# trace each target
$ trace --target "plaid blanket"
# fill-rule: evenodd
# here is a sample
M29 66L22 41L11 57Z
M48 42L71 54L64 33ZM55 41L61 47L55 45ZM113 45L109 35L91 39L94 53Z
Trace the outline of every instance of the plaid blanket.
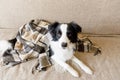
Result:
M16 40L17 38L17 42L16 42L14 47L13 50L8 50L6 51L10 53L10 55L5 56L1 57L3 58L3 65L8 66L14 66L21 63L25 62L32 59L37 58L37 62L38 61L36 65L33 69L32 73L34 73L35 70L41 71L42 70L46 70L46 68L52 65L50 58L51 54L49 52L49 41L47 35L46 37L48 30L48 25L52 24L50 22L45 20L41 20L37 19L38 20L32 20L26 24L19 28L18 32L15 38ZM95 46L88 38L84 37L85 38L78 38L78 42L76 44L76 50L74 51L85 52L91 52L91 51L95 53L95 55L100 54L98 53L102 53L101 52L100 48Z
M37 58L38 62L35 67L36 69L41 70L45 70L46 67L51 66L51 63L49 57L50 57L49 50L49 43L48 39L46 35L48 31L47 29L49 24L51 23L45 20L40 20L36 19L38 20L32 20L26 24L20 27L17 34L15 38L17 39L17 40L13 49L14 50L7 50L5 51L11 55L4 56L1 58L3 58L2 62L3 60L3 65L4 65L8 67L14 66L21 63L25 62L32 59Z

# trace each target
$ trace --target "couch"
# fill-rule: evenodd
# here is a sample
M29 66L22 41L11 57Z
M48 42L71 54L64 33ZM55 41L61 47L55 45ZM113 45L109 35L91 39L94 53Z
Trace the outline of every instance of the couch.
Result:
M119 69L120 63L120 34L120 5L119 6L120 2L119 0L50 0L0 0L0 41L1 39L5 39L7 40L13 38L16 34L20 26L24 24L29 21L29 20L38 18L40 19L44 19L48 20L52 22L56 21L63 22L69 22L73 21L77 23L82 27L83 31L83 33L86 33L91 41L92 41L102 48L102 55L100 55L94 56L93 53L76 53L75 55L87 65L94 71L94 74L92 75L87 74L82 70L75 64L71 62L72 67L73 66L77 66L75 68L79 71L80 77L78 78L73 77L72 75L67 72L64 72L56 70L54 65L47 69L47 71L37 72L34 74L31 73L32 68L35 64L36 63L36 59L26 62L8 69L4 68L5 67L0 66L0 80L67 80L65 79L72 80L120 80L120 67Z

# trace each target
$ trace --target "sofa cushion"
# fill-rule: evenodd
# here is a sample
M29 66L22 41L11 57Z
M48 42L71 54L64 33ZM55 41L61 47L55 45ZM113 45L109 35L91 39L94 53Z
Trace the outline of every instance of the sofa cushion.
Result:
M21 64L8 69L4 68L6 67L1 67L1 64L0 67L0 80L67 80L65 79L72 80L112 80L117 79L115 80L120 80L119 73L120 75L120 68L119 70L120 64L120 43L120 38L110 37L90 37L90 41L91 40L102 48L102 55L92 56L95 54L91 53L76 53L76 57L77 57L87 65L94 71L94 75L89 75L87 74L75 64L73 63L70 64L80 73L80 78L74 78L70 73L66 72L61 72L60 70L56 70L54 65L51 67L46 70L48 71L37 72L34 74L31 73L33 67L36 63L37 60L35 59ZM8 39L12 38L17 31L18 30L13 29L9 30L10 29L6 30L0 30L0 40L3 39Z
M46 19L50 21L56 21L65 22L69 22L74 21L81 25L83 29L83 32L88 33L110 34L119 34L120 32L120 11L120 0L58 0L36 0L1 0L0 3L0 27L9 28L17 28L19 27L30 20L35 18Z

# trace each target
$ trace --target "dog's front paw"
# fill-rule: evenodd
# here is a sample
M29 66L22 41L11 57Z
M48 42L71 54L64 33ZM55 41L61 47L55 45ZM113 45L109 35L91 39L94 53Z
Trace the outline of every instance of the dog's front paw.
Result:
M79 77L79 76L78 72L74 71L73 70L71 74L75 77Z
M86 68L85 71L87 73L91 75L93 74L93 72L90 68Z

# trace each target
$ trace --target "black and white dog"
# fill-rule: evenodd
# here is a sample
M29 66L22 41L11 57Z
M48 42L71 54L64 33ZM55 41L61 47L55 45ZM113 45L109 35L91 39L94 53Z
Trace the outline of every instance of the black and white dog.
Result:
M48 26L48 36L50 44L50 51L51 57L55 62L61 66L66 70L72 74L73 76L78 77L79 77L79 75L77 71L75 70L68 64L65 62L71 60L79 65L85 72L89 74L93 74L92 70L84 64L84 63L74 56L74 52L76 45L76 44L78 37L78 33L81 32L81 27L77 24L73 22L69 23L60 23L56 22L51 24ZM5 53L6 50L11 50L13 49L16 42L17 41L16 38L14 39L6 41L8 40L6 40L0 41L0 44L4 44L5 45L0 45L0 50L2 50L1 52L4 53ZM8 55L6 51L6 55L5 55L1 54L0 52L0 55L1 56L4 55L3 56L10 55L8 51Z
M79 75L77 71L73 69L70 65L66 63L66 61L71 60L79 65L85 72L89 74L93 74L92 70L84 64L84 63L74 56L74 53L75 45L77 41L78 37L77 37L79 32L81 32L81 27L77 24L73 22L69 23L60 23L56 22L54 23L50 25L49 25L48 29L51 36L52 37L50 41L50 47L52 55L51 58L62 67L73 75L73 76L78 77L79 77Z

